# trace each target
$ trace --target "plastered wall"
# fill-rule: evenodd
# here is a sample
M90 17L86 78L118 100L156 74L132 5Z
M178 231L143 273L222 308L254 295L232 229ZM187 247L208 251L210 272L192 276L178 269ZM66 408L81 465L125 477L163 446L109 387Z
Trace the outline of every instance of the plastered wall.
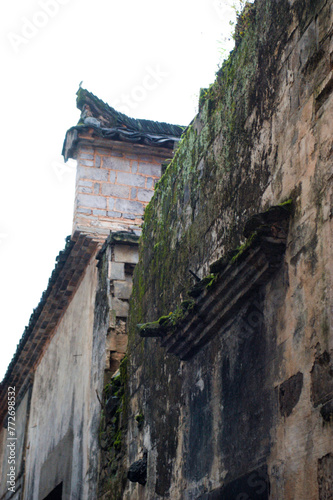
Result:
M100 416L100 405L95 391L101 391L100 370L98 356L93 359L93 335L94 307L97 278L96 259L92 257L82 281L59 326L36 370L32 394L28 433L27 438L25 500L40 500L46 497L58 484L63 483L63 499L86 499L94 497L96 485L98 455L95 449L96 445L99 419L95 420L97 411ZM100 355L102 360L104 353L102 349Z

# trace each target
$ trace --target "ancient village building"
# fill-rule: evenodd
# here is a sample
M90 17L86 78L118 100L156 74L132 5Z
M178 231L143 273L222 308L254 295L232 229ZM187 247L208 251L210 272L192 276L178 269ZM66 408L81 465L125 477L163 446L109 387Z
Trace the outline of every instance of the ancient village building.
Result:
M215 84L200 93L199 113L184 132L181 127L143 120L134 120L113 110L86 90L79 89L77 103L82 112L80 123L67 132L63 150L64 157L78 159L73 232L59 256L48 286L31 318L1 386L1 500L83 499L169 500L333 500L333 38L333 0L257 0L240 15L236 33L236 47L217 74ZM16 387L16 491L8 491L7 476L10 470L8 387Z
M1 421L4 426L1 433L1 499L34 499L55 498L72 499L97 499L97 486L99 455L98 429L100 424L103 387L113 373L117 371L127 345L125 326L132 283L133 269L138 259L138 242L145 207L153 195L155 182L160 178L165 160L172 158L174 147L183 131L181 127L145 120L134 120L114 110L86 90L79 89L76 106L82 111L79 124L66 133L63 150L64 159L75 158L77 162L75 203L72 236L67 238L65 248L59 255L47 289L32 315L1 386ZM7 440L8 436L7 393L9 385L16 388L16 493L8 491L7 475L9 471ZM107 281L108 294L102 294L104 329L99 322L99 309L94 304L99 302L97 259L103 243L108 260Z

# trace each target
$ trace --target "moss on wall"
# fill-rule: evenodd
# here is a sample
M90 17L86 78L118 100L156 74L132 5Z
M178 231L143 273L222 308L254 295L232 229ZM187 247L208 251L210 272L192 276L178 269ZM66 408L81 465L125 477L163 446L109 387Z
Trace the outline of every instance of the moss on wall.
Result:
M261 195L269 180L269 166L265 158L250 171L253 141L262 123L274 112L274 99L277 83L277 62L287 37L288 29L292 16L287 0L274 1L262 0L252 5L247 15L246 29L239 44L219 71L215 82L201 97L201 112L185 132L178 149L161 180L157 183L155 194L145 212L140 259L136 270L132 313L132 333L136 324L152 320L173 310L193 281L188 271L199 272L206 264L206 269L212 254L218 247L224 247L225 252L240 244L242 225L249 214L260 210ZM253 121L247 123L251 115Z
M291 191L282 193L282 188L276 188L285 174L276 168L279 144L272 131L284 82L281 75L287 47L296 46L298 33L303 33L323 1L298 0L291 5L288 0L258 0L247 10L246 19L238 33L237 46L217 74L215 83L201 93L199 113L184 133L176 153L156 187L154 197L146 208L140 248L140 260L135 270L129 322L129 421L142 411L145 416L142 429L137 439L139 450L148 440L155 458L150 458L148 448L148 479L146 488L152 496L167 496L175 478L177 457L182 456L183 476L194 483L209 475L212 464L212 440L219 439L220 452L231 481L241 472L245 474L270 452L270 431L275 424L276 412L273 372L265 373L265 359L280 359L276 352L276 325L260 323L260 332L243 334L240 319L225 343L217 338L186 365L173 356L166 354L158 339L141 339L136 328L137 324L145 324L170 315L180 303L188 299L187 292L194 284L193 273L201 278L208 274L210 265L220 257L217 268L211 268L211 272L218 272L231 258L239 258L232 250L244 251L243 227L245 222L251 215L269 208L263 197L276 174L275 189L269 203L276 206L290 197L295 201L295 218L300 212L299 200L301 185L289 183ZM240 437L234 422L238 411L247 419L248 430ZM287 280L281 275L278 283L280 296L285 297ZM212 416L213 398L223 402L216 412L219 416ZM214 425L218 426L225 421L221 437L213 436ZM256 407L262 412L260 426L252 418ZM262 298L258 296L260 318L265 314ZM300 94L295 85L291 94L298 102ZM256 306L252 303L243 314L251 315ZM261 386L265 386L265 393L252 394ZM229 415L221 417L224 406L229 408ZM192 498L199 498L198 492L193 489ZM128 444L130 450L135 448L133 441ZM248 380L248 368L254 373ZM223 385L223 393L214 392ZM184 420L190 428L183 430ZM287 64L283 68L287 77ZM242 386L246 379L246 391Z
M103 392L102 411L99 432L99 441L102 453L101 458L99 484L99 497L103 497L104 500L110 499L114 500L121 499L123 494L127 478L127 472L123 461L125 453L125 447L124 434L126 433L127 415L127 397L125 391L127 384L127 359L126 357L121 361L119 373L111 379L109 383L105 385Z

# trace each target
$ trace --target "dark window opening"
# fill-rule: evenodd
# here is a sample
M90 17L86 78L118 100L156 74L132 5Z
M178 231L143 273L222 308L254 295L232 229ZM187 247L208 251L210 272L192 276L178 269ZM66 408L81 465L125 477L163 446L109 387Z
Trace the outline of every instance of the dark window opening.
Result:
M62 497L63 483L61 483L55 487L43 500L62 500Z

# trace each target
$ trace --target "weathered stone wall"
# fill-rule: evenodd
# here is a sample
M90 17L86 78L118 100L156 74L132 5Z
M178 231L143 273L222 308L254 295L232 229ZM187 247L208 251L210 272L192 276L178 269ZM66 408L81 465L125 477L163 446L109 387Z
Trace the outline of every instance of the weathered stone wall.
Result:
M36 369L31 399L31 407L27 437L25 489L23 498L27 500L40 500L46 497L58 484L63 483L63 498L80 499L94 498L96 494L98 457L98 427L101 409L95 391L102 392L103 380L100 376L104 366L104 349L93 350L93 330L95 297L97 281L96 259L94 255L87 267L86 272L73 299L60 322L53 337Z
M108 374L111 375L118 370L120 362L124 356L127 350L127 321L129 305L129 301L132 289L133 270L138 260L138 252L137 239L132 234L132 244L126 244L126 235L123 234L121 244L114 242L109 246L108 267L108 276L107 278L110 308L110 313L109 322L106 339L106 364L105 368Z
M129 232L116 232L110 234L98 255L98 282L95 305L94 335L94 344L93 351L98 356L101 351L105 351L105 366L101 367L99 376L104 380L103 391L100 395L102 411L99 417L99 439L100 451L98 489L98 499L115 498L117 492L121 491L124 475L122 464L124 453L121 452L121 446L123 430L126 424L125 411L123 404L123 396L124 374L126 370L126 360L123 359L127 349L127 323L129 300L131 294L133 271L138 259L138 236Z
M333 201L332 139L333 85L332 2L324 0L257 0L243 17L237 47L220 71L213 86L202 94L199 114L189 128L165 174L157 185L154 197L145 212L139 264L136 268L130 314L130 334L127 402L128 406L127 466L147 456L147 484L129 483L123 498L213 499L253 498L262 499L329 498L333 489L330 467L333 453L332 416L333 379L332 374L333 339L332 335ZM187 298L187 292L193 282L190 270L201 278L207 274L211 263L243 242L242 232L245 221L252 215L289 199L293 200L294 211L290 223L284 262L272 279L257 289L238 311L231 326L221 331L188 362L167 354L156 339L143 339L136 333L136 325L167 315Z

